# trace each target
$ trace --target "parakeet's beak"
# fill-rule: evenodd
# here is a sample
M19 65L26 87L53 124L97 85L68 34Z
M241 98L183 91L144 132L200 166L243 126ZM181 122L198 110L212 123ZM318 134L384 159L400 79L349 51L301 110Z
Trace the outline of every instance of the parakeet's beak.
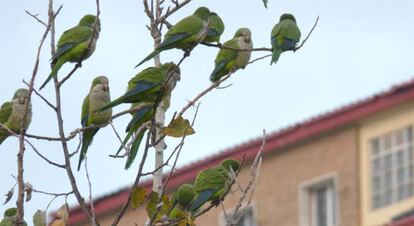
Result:
M179 72L174 72L174 74L173 75L176 81L180 81L181 77Z
M243 39L245 39L245 42L250 43L251 39L250 36L247 36Z
M23 97L19 97L19 104L23 105L24 103L25 105L25 98Z
M109 85L106 83L103 84L103 90L106 91L104 92L109 91Z

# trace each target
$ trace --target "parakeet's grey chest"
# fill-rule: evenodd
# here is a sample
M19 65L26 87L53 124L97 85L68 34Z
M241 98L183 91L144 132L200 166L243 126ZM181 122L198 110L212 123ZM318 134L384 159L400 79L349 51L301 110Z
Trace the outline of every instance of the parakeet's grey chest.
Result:
M198 43L200 42L207 36L209 28L209 23L205 21L203 21L203 27L199 33L198 32L197 37Z
M101 85L98 85L94 87L90 93L89 98L89 112L94 115L93 116L89 118L91 123L98 124L106 122L111 117L112 113L112 108L110 108L101 112L95 112L99 109L103 107L109 103L110 101L110 95L109 91L103 91Z
M93 35L93 37L89 38L87 41L87 45L91 45L90 46L86 54L86 55L85 59L86 58L90 57L95 50L96 48L96 44L99 36L99 32L97 31L95 31ZM93 38L92 40L91 42L91 38Z
M240 68L244 68L249 61L250 60L251 52L252 51L241 51L238 53L237 60L237 66ZM238 38L237 39L237 43L240 49L251 49L253 48L253 44L251 40L248 42L246 42L244 37L240 37Z
M12 109L12 111L8 120L6 124L9 128L15 132L19 132L19 131L21 127L21 123L23 119L25 110L25 106L24 104L20 104L17 99L13 100ZM27 128L30 123L32 115L32 109L31 104L29 104L28 109L26 116L25 124L24 125L25 129L27 129Z

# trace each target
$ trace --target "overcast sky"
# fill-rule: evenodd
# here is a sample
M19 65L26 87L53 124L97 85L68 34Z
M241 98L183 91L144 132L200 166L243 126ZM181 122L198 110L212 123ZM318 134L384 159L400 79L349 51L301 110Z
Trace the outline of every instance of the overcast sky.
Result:
M283 53L277 65L269 66L269 59L258 62L237 73L225 83L233 85L228 88L213 91L203 98L195 126L196 134L186 139L186 144L178 164L181 166L259 136L263 128L271 132L384 90L393 85L412 79L414 70L414 33L412 28L414 20L414 2L410 0L391 1L387 0L365 1L354 0L344 1L305 0L287 1L269 0L269 9L265 9L260 0L228 1L194 1L169 19L171 24L190 14L199 6L204 5L217 12L227 25L221 41L230 39L238 27L247 27L252 30L254 47L270 47L270 31L282 13L289 12L294 14L304 37L312 27L316 17L320 15L320 22L305 46L298 53ZM82 100L87 93L94 76L105 75L109 77L112 98L120 96L125 90L128 80L138 72L152 64L149 62L137 69L132 68L152 50L152 41L145 26L148 20L143 13L142 1L131 0L117 1L101 0L101 20L102 28L95 52L62 88L63 111L66 134L80 126L80 111ZM29 80L32 72L37 47L44 28L23 12L27 10L45 20L47 16L47 0L1 1L0 26L3 32L0 37L0 54L1 64L0 103L10 100L16 88L23 87L22 79ZM88 165L92 180L94 197L105 195L132 183L134 179L138 161L127 172L123 168L125 159L112 159L107 156L115 152L119 144L111 128L100 129L88 153ZM217 49L199 45L182 65L182 78L173 93L172 103L167 115L168 121L172 116L173 112L179 110L193 97L210 84L208 78L212 70ZM66 192L71 189L64 170L53 167L42 160L28 146L25 156L25 180L30 182L36 189L52 192ZM64 4L63 8L56 20L56 33L59 37L63 31L77 24L79 19L87 13L95 13L95 0L55 1L55 7ZM18 139L9 137L0 147L0 194L6 194L16 181L9 174L16 174L17 163ZM33 96L33 119L27 133L57 137L56 117L43 101ZM32 140L40 151L54 161L64 163L60 143ZM50 49L48 41L42 52L39 71L35 87L39 87L50 72ZM26 204L26 219L30 219L36 209L45 209L51 197L34 193L32 201ZM88 189L84 168L75 173L82 194L88 198ZM179 50L171 50L161 56L163 62L179 59L182 54ZM126 115L114 123L121 135L130 117ZM41 93L54 102L54 94L51 83ZM15 205L15 197L6 205L0 205L0 212ZM67 74L74 66L67 63L58 75ZM150 170L154 164L152 151L145 168ZM178 141L168 138L168 154ZM51 209L59 207L64 201L61 197L52 204ZM114 113L127 109L127 104L114 108ZM252 58L263 56L264 52L253 52ZM69 147L74 150L78 140L74 138ZM191 119L195 110L189 110L185 116ZM71 160L73 165L77 165L78 155ZM68 201L73 205L76 199L71 195Z

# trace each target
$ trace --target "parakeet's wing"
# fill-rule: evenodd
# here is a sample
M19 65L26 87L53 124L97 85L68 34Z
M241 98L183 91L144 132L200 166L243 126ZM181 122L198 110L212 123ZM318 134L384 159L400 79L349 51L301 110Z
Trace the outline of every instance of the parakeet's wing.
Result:
M224 48L220 50L215 60L216 65L221 63L222 62L228 62L236 59L238 55L238 51L227 49ZM222 45L226 47L238 49L239 47L237 43L237 39L232 39L227 41Z
M64 32L61 36L59 40L57 45L57 49L55 58L57 58L78 44L89 39L92 35L93 34L93 30L89 27L83 26L76 26Z
M301 35L300 31L297 26L296 23L291 20L284 20L280 22L272 29L271 35L272 37L272 46L274 47L275 42L277 38L280 45L284 38L288 39L296 41L294 42L299 42Z
M284 20L283 23L283 25L280 32L285 38L293 40L297 42L299 42L301 35L300 31L298 28L296 23L291 20Z
M128 91L124 94L125 98L127 98L144 93L152 89L157 89L163 82L165 78L165 73L162 69L158 68L151 67L146 69L133 78L128 82Z
M278 23L273 27L271 34L271 39L272 47L275 47L276 42L275 44L274 42L276 41L276 37L277 37L281 30L283 25L283 21Z
M173 45L198 33L203 29L204 25L202 20L196 16L192 15L190 16L185 18L180 21L172 27L171 28L165 35L164 39L160 47L160 48L167 47Z
M224 31L225 27L223 22L219 16L215 15L216 16L210 17L210 28L209 28L207 36L217 36L221 35Z
M215 67L213 71L210 76L210 80L214 82L218 80L219 78L228 73L235 64L236 63L236 59L238 55L238 51L222 48L219 52L216 57L215 62ZM223 45L226 47L235 48L239 48L239 47L237 43L237 39L233 39L226 41Z
M135 86L130 89L123 95L125 99L138 95L146 91L150 90L155 87L159 85L148 81L143 80L136 82Z
M215 196L216 196L218 191L222 190L224 187L226 182L225 169L221 167L217 167L208 169L202 171L198 174L194 183L194 188L197 193L197 195L194 201L189 208L190 211L194 211L201 207L204 203L210 200Z
M84 127L88 126L89 109L89 93L84 99L82 106L81 119L81 125Z
M9 118L12 111L12 103L10 102L6 102L1 106L0 111L0 123L3 123L7 122L8 118Z

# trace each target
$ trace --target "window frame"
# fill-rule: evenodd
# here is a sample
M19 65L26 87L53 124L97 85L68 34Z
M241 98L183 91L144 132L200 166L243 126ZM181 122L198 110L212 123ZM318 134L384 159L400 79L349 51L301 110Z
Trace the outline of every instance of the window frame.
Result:
M312 219L310 216L316 216L316 203L315 199L316 193L314 193L315 189L320 187L327 186L327 198L333 201L327 201L328 208L329 210L329 204L334 205L333 211L331 216L328 215L328 219L331 219L332 225L327 226L336 226L340 225L340 202L338 190L339 184L339 180L336 172L331 172L312 179L306 181L300 184L298 188L299 198L299 220L300 226L314 226L315 224L316 217ZM328 187L331 186L331 188Z
M406 200L414 197L414 190L412 190L410 194L406 194L401 198L399 195L400 186L409 187L410 183L414 188L414 171L409 173L410 167L414 170L414 135L413 137L414 128L414 124L407 124L402 126L394 128L383 133L374 135L368 139L368 168L369 172L368 179L369 191L370 197L368 197L369 201L369 207L370 211L375 211L386 208ZM384 187L384 181L387 173L390 173L391 179L389 187ZM388 171L383 165L387 156L390 156L390 165ZM404 176L404 182L400 183L398 176L398 172L402 169ZM384 200L385 193L389 190L390 192L390 196L388 201ZM374 179L378 179L380 187L376 189L374 186ZM374 162L378 163L380 172L376 172L374 168L375 166ZM399 153L402 153L403 157L402 164L398 161ZM398 143L398 134L400 134L402 138L402 143ZM376 198L379 197L380 201L379 205L376 205ZM410 130L411 137L409 140L408 136L409 132ZM410 147L411 149L411 160L409 159L410 155ZM376 144L376 148L374 148L374 141ZM376 151L373 149L379 149Z

